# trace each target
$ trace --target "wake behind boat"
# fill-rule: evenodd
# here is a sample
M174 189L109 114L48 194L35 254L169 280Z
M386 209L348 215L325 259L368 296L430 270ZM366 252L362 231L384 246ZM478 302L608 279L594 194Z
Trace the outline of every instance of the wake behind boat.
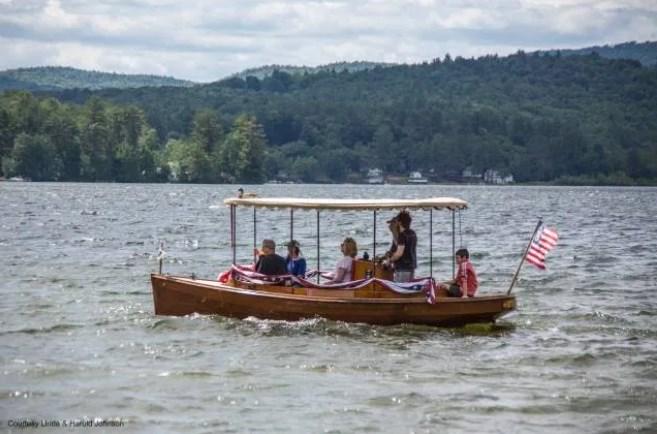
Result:
M293 321L317 316L339 321L386 325L407 323L440 326L460 325L477 322L492 322L516 308L516 297L507 293L465 298L451 298L437 286L433 276L432 245L433 210L447 210L453 213L467 207L466 201L454 198L440 197L416 200L374 199L250 198L229 198L223 202L230 207L231 246L233 251L233 265L215 281L160 274L151 274L155 311L159 315L215 314L238 318L252 317ZM428 210L430 214L430 275L404 283L392 282L392 273L376 260L376 250L372 258L354 259L351 278L348 282L337 284L320 282L321 272L316 271L300 277L290 275L266 276L255 272L252 266L239 266L236 262L236 210L238 206L254 208L254 227L256 231L256 211L261 208L290 209L290 239L293 239L294 209L315 210L317 215L317 262L319 271L319 247L320 211L345 210L373 211L374 247L376 243L377 212L381 210Z

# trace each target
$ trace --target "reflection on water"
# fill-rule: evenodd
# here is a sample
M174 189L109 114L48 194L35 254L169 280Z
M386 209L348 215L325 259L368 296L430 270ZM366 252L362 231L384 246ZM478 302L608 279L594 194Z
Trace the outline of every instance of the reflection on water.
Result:
M290 322L194 315L179 318L154 316L148 274L157 268L156 258L160 240L166 244L165 272L213 278L230 264L228 212L221 204L224 197L234 194L235 186L1 183L0 188L1 306L2 384L0 392L1 419L123 418L132 431L184 432L345 432L364 431L387 432L603 432L654 431L657 427L654 409L657 405L657 311L655 303L657 234L655 188L486 187L482 186L355 186L283 185L249 187L261 196L396 197L456 196L468 200L471 208L463 214L457 241L470 249L482 282L482 293L505 291L538 215L560 231L560 244L548 258L548 272L525 268L516 287L518 310L498 323L443 329L406 325L386 327L334 322L319 318ZM339 242L346 236L356 237L361 251L373 252L372 213L321 212L320 268L331 269L339 256ZM434 212L433 261L428 260L429 213L413 212L413 227L418 234L419 271L447 279L451 272L451 215L446 212ZM294 232L311 267L317 267L315 212L295 212ZM272 236L280 245L290 236L289 213L284 211L259 211L256 240ZM253 245L252 209L238 211L238 259L249 262ZM376 252L388 248L387 212L378 213Z

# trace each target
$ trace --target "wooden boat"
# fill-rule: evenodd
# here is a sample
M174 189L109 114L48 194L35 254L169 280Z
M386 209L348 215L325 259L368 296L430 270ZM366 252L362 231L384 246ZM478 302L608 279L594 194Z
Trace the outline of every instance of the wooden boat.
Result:
M358 259L354 263L352 280L363 283L354 287L340 288L326 288L319 284L306 286L292 285L285 279L276 282L242 279L238 272L230 274L224 282L161 274L151 274L155 311L157 315L215 314L238 318L255 317L265 319L297 321L304 318L323 317L332 320L383 325L408 323L438 326L452 326L480 322L493 322L516 308L516 297L507 293L463 298L450 298L438 290L429 301L425 292L401 293L392 290L391 273L374 260ZM231 198L223 201L230 206L231 226L231 245L233 249L233 270L238 270L235 263L236 230L235 211L237 206L254 207L254 229L256 210L260 208L290 208L290 239L293 238L293 217L295 209L312 209L317 211L317 233L319 233L320 210L370 210L374 212L374 226L376 227L377 211L388 209L428 209L431 214L429 240L432 247L432 233L433 210L447 209L453 212L467 207L467 203L459 199L449 198L434 198L418 200L347 200L279 198ZM432 251L430 247L430 281L433 282ZM319 265L319 234L317 259Z

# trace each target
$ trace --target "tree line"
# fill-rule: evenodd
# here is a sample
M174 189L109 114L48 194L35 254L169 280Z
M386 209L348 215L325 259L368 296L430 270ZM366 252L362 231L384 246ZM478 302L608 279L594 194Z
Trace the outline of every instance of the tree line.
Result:
M149 124L143 111L135 106L114 104L94 97L81 106L62 103L53 98L38 98L27 92L9 92L0 96L0 156L2 160L2 173L7 177L20 176L36 181L91 181L152 182L170 181L191 182L260 182L264 180L263 156L266 140L262 127L253 116L239 115L228 130L224 130L215 112L209 109L197 111L193 116L191 135L184 137L171 137L164 144L160 143L157 133Z
M520 182L598 183L603 184L654 184L657 180L657 69L630 60L604 59L594 53L585 57L520 53L508 57L486 56L476 59L446 57L415 65L404 65L353 72L324 71L293 75L278 70L266 77L234 77L215 83L187 88L106 89L101 91L75 90L35 94L4 94L0 116L12 118L11 140L2 139L7 168L19 172L20 149L25 146L18 134L46 135L61 157L65 147L47 127L20 129L29 99L38 106L59 105L59 117L69 118L78 141L67 146L80 148L80 179L145 181L171 179L189 182L254 181L277 178L311 182L341 182L361 179L367 169L377 167L389 174L406 175L414 169L433 174L436 180L456 180L465 167L479 173L489 168L512 174ZM103 106L101 120L89 123L93 105ZM89 140L96 124L106 139ZM129 119L139 119L138 135L126 131L136 131ZM140 160L135 155L151 155ZM125 159L142 161L128 164Z

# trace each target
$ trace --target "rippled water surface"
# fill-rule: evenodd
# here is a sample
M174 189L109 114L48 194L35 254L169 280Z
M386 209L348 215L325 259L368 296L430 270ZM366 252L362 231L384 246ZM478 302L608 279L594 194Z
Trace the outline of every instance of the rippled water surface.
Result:
M547 272L524 267L516 289L519 309L495 325L479 325L450 329L410 326L379 327L311 319L296 323L215 317L158 317L154 315L148 273L155 271L158 243L166 243L165 272L212 278L230 263L228 212L221 200L234 194L235 186L4 183L0 183L0 349L0 420L5 431L9 420L120 419L125 425L106 432L395 432L565 432L657 432L657 218L657 189L644 188L493 187L473 186L345 186L279 185L247 187L262 196L395 197L459 196L471 206L456 222L456 244L468 246L480 275L482 294L506 290L538 215L561 233L560 245L549 255ZM323 213L320 232L322 268L331 268L338 257L341 237L354 236L362 249L372 252L372 213ZM434 211L434 275L447 278L451 272L451 215ZM312 268L316 267L316 214L297 211L294 231ZM282 244L289 235L289 211L259 212L257 238L271 237ZM239 210L239 260L248 261L253 247L252 209ZM413 224L420 238L418 250L422 272L429 272L428 212L415 212ZM380 213L377 235L379 253L387 247L386 213Z

